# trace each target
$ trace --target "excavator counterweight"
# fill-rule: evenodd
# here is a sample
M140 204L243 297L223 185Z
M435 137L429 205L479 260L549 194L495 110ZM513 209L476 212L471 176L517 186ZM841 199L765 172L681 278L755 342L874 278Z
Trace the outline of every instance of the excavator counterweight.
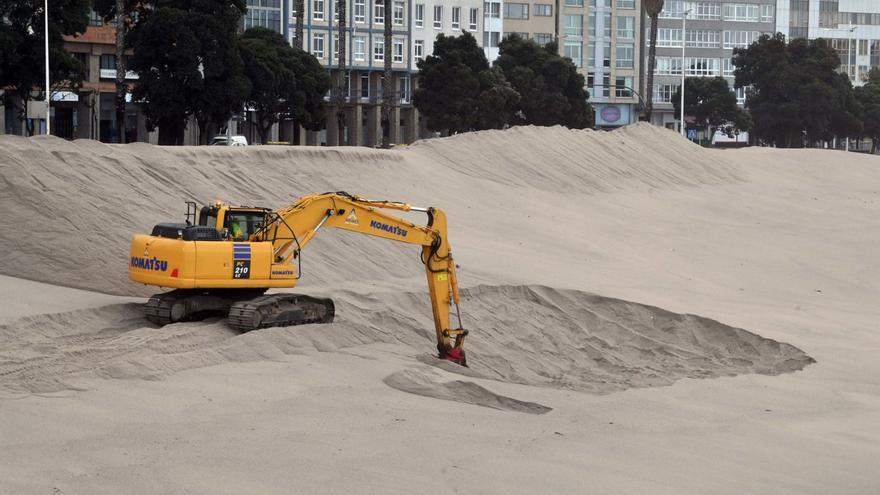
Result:
M146 319L159 325L200 319L214 315L225 315L230 326L241 331L278 326L332 322L335 315L333 300L285 292L265 294L269 288L294 288L302 276L301 253L321 229L335 228L420 246L433 312L439 357L467 366L463 342L468 332L462 328L459 314L457 328L450 323L450 307L460 303L457 277L448 239L445 213L435 208L417 208L405 203L368 200L342 192L306 195L286 207L276 210L252 207L236 207L220 203L202 207L197 213L195 203L188 203L186 224L164 223L156 225L150 235L135 234L131 246L128 274L133 281L175 290L154 295L145 306ZM387 210L425 212L429 218L425 225L417 225L391 214Z

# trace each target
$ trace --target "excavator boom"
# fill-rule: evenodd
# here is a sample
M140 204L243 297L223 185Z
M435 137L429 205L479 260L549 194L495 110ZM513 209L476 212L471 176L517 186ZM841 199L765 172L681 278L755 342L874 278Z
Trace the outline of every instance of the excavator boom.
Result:
M287 293L262 295L268 288L293 288L301 277L301 253L322 229L335 228L420 246L432 305L439 357L465 365L464 340L468 332L461 328L460 313L455 327L450 320L450 306L460 304L457 276L447 235L446 215L437 208L417 208L405 203L368 200L342 192L307 195L279 210L219 205L203 208L198 224L160 224L155 227L152 236L136 235L132 242L129 277L137 282L178 289L152 297L147 306L148 319L160 324L197 318L205 314L228 311L230 326L245 331L259 328L332 321L335 311L331 300ZM391 214L392 210L425 212L428 218L427 224L418 225Z

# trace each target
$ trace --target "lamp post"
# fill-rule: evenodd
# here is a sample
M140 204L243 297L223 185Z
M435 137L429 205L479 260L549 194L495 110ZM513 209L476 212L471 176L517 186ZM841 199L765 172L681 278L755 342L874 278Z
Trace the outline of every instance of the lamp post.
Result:
M853 34L857 27L851 24L848 35L847 58L847 72L848 78L851 74L854 81L857 75L852 69L853 60L850 56L850 52L851 46L853 42ZM850 139L846 136L845 143L845 151L850 151L849 146ZM858 53L854 52L854 56Z
M48 11L48 0L44 0L44 37L45 59L45 91L46 113L46 136L50 135L50 86L49 54Z
M680 94L681 98L680 107L680 132L683 137L686 137L685 120L684 121L685 109L684 110L685 102L685 60L686 38L686 19L692 10L687 10L682 13L682 42L681 69L681 79Z

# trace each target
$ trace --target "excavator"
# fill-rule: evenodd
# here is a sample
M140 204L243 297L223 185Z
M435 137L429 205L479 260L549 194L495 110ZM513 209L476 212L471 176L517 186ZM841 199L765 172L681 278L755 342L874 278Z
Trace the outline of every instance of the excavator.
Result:
M421 260L425 267L436 332L439 357L467 367L464 344L468 331L461 327L460 300L456 270L448 240L446 215L439 209L417 207L401 202L368 200L342 191L303 196L288 206L276 210L246 206L233 206L219 202L199 209L195 202L187 202L185 223L161 223L154 226L151 235L137 234L132 239L128 271L130 280L149 285L174 289L153 295L144 306L147 320L159 325L203 319L210 316L226 315L229 326L243 332L269 327L332 322L336 311L332 300L285 292L265 294L269 288L294 288L302 275L301 253L321 229L334 228L421 246ZM387 210L423 212L429 217L426 225L417 225L391 214ZM450 308L453 303L456 309L458 328L453 328L450 322Z

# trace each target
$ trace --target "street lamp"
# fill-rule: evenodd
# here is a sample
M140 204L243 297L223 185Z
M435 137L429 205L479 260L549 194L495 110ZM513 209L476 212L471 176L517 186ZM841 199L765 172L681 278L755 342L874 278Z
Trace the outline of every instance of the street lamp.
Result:
M851 74L855 81L857 69L855 72L852 69L853 60L850 56L850 50L853 40L853 34L857 27L851 24L848 35L847 58L847 72L848 78ZM845 151L849 152L849 143L850 141L849 137L846 137L845 144ZM854 50L854 56L858 54Z
M45 91L46 113L46 136L50 135L50 91L49 50L48 16L48 0L44 0L44 32L45 64Z
M685 113L684 107L685 105L685 59L686 37L686 19L692 10L688 9L682 13L682 42L681 69L681 79L680 94L681 98L680 107L680 131L682 136L685 137L686 133L684 117Z

